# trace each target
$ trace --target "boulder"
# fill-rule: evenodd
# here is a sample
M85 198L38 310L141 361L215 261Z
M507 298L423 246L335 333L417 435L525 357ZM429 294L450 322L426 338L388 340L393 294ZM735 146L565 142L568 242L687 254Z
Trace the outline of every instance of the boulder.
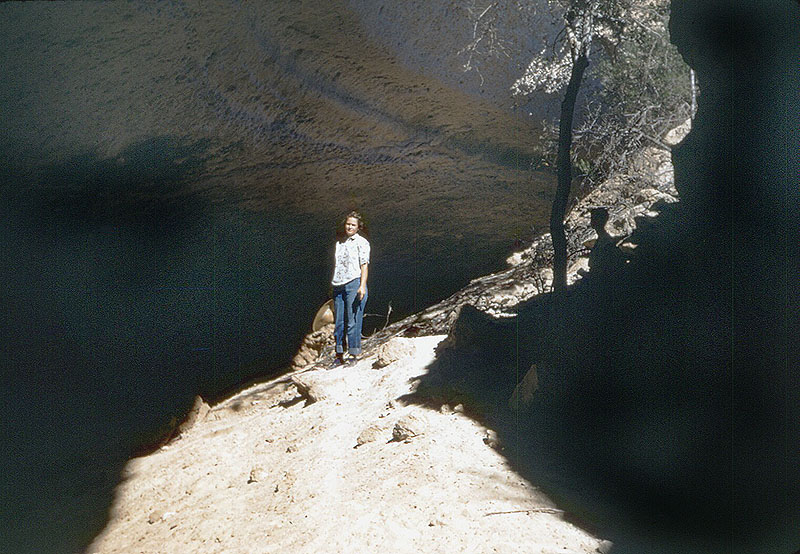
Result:
M305 375L294 375L290 377L292 382L295 385L300 395L304 397L309 404L326 399L329 395L322 384L313 380Z
M378 425L371 425L365 429L361 432L357 438L357 446L361 446L367 443L376 441L377 440L388 431L388 430Z
M385 367L401 359L413 356L416 350L416 348L411 340L400 338L394 338L380 346L377 358L372 367L379 368Z
M487 429L483 439L484 444L498 451L503 449L498 436L497 432L491 429Z
M458 311L459 315L452 326L448 335L436 348L436 353L440 354L449 349L478 350L485 348L490 348L497 345L498 341L503 334L500 323L490 315L469 304L465 304Z
M682 124L668 132L663 139L664 143L670 146L675 146L681 142L687 136L691 129L691 125L692 121L691 118L687 118Z
M609 540L601 540L597 547L595 551L601 554L610 554L613 550L614 543Z
M180 435L185 433L195 425L203 421L206 417L210 410L210 407L199 395L195 397L192 407L187 414L185 419L178 427L176 435Z
M316 362L324 348L333 343L333 336L334 324L326 324L319 329L310 333L305 337L301 346L292 361L292 369L296 370L304 368Z
M392 434L394 441L404 441L423 434L427 429L428 424L426 419L422 414L416 413L410 413L401 418L395 425Z
M533 364L523 378L517 385L510 398L508 403L511 410L517 412L523 412L529 409L532 405L534 394L538 388L538 379L537 366Z

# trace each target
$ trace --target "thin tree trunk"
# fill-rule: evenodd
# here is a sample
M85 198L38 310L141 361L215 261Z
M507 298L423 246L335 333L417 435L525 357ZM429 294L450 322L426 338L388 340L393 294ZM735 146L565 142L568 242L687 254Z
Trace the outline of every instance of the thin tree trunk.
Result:
M589 61L585 54L580 54L573 63L570 78L561 107L561 115L559 125L559 141L557 159L557 188L551 211L550 228L554 251L553 274L553 290L558 291L566 288L567 254L567 243L564 225L564 218L571 187L572 175L571 161L572 129L575 106L583 75Z

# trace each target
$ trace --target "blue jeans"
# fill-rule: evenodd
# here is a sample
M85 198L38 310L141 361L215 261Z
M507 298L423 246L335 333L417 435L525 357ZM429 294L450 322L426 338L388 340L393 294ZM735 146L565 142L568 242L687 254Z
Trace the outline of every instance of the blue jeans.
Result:
M361 354L361 335L364 310L368 295L366 291L364 297L359 301L357 294L360 284L360 277L347 283L333 288L334 311L335 321L334 335L336 343L336 354L344 354L345 323L348 350L350 354L356 356Z

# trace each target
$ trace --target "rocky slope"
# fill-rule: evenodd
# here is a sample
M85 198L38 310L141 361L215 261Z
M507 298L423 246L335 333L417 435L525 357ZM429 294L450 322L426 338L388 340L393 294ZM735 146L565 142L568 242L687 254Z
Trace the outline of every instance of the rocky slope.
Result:
M568 270L568 283L576 283L588 269L588 255L596 235L589 225L589 211L595 207L606 207L611 215L607 227L611 234L619 237L622 249L631 252L638 246L626 239L639 227L646 226L664 205L677 202L678 194L674 186L674 173L669 152L660 148L650 147L637 154L627 173L612 176L575 204L568 214L566 224L568 229L570 262ZM496 318L513 317L515 306L550 289L552 278L551 263L552 247L548 233L536 238L527 248L512 255L508 260L509 269L472 280L468 285L449 297L413 315L386 327L365 341L367 348L374 347L396 334L419 335L448 333L464 305L469 304ZM297 370L316 362L321 356L330 355L333 329L329 326L308 334L293 361L293 369ZM676 146L689 132L691 125L688 121L665 136L665 145Z
M473 406L441 404L425 408L417 390L440 349L455 346L444 337L465 304L470 304L495 317L511 317L515 305L548 288L547 275L536 253L546 248L546 236L513 258L511 269L479 279L441 303L390 326L365 341L366 357L353 367L327 369L328 329L315 334L296 358L295 370L280 378L254 384L210 409L201 407L172 442L148 456L132 460L125 469L107 525L88 552L181 552L189 550L212 552L334 552L342 551L441 552L537 551L607 552L612 545L570 523L562 508L524 477L503 457L504 446ZM612 178L579 203L569 218L577 244L590 238L586 210L599 204L611 208L611 227L627 235L649 218L656 203L676 201L669 153L653 149L642 153L633 173ZM537 388L535 373L532 380L525 378L508 401L515 410L525 409ZM578 279L577 269L585 266L585 249L576 251L570 279ZM677 143L688 130L688 125L670 138ZM430 335L423 338L399 338L403 335Z
M796 374L789 366L796 300L784 255L794 247L796 214L789 214L788 170L797 155L784 144L797 115L790 91L796 90L796 79L779 80L797 52L779 41L796 34L797 6L784 3L777 23L750 4L733 19L720 17L720 3L676 2L674 33L699 73L704 92L693 139L681 146L678 188L685 203L650 234L641 226L648 258L637 262L620 303L615 282L594 288L601 300L589 306L607 308L588 322L573 320L579 332L594 329L593 339L608 340L613 348L596 348L608 343L585 342L557 368L587 371L585 382L573 382L574 403L552 413L554 427L578 426L583 433L569 434L587 441L573 446L576 460L632 488L613 491L639 508L656 507L643 516L626 509L646 540L653 540L653 528L672 517L681 532L657 552L795 552L797 511L796 421ZM244 548L236 530L241 520L252 551L261 531L277 521L286 523L276 540L299 548L316 543L316 527L305 527L303 536L283 532L299 523L300 514L284 504L261 504L297 518L270 519L252 511L265 494L208 490L217 487L239 491L268 481L267 494L286 494L285 501L327 496L305 481L258 465L246 452L267 456L268 447L287 436L277 449L282 458L301 453L325 486L345 497L352 490L368 496L361 479L339 480L347 471L341 459L363 468L352 453L387 452L390 447L412 447L417 440L431 452L442 415L454 429L464 422L446 409L417 413L402 423L407 401L382 404L387 397L406 396L413 388L389 385L395 375L428 377L421 368L409 374L390 364L385 372L366 367L371 358L351 370L358 382L317 367L292 379L257 385L220 405L173 444L151 456L132 461L108 525L92 549L135 548L139 538L150 547L184 549L188 540ZM421 518L411 503L402 515L414 524L402 529L419 548L418 524L434 531L447 520L427 504ZM359 407L370 417L319 423L319 413L370 399L375 392L379 404ZM463 448L487 468L497 461L469 449L477 437L485 447L504 444L478 427L450 445ZM362 521L368 535L392 542L385 523L372 520L374 513L394 514L388 493ZM490 373L508 360L491 360L491 354L480 358L484 394L499 386L503 405L508 384ZM203 512L217 498L225 509L199 522L181 509L183 503ZM422 365L436 367L429 350L438 336L416 342ZM334 437L337 449L315 454L312 437ZM272 429L265 412L304 426ZM324 520L318 525L334 545L341 529ZM182 472L195 478L193 486L170 488ZM729 90L731 74L742 76L735 103ZM238 460L229 472L214 474L214 464L225 466L225 457ZM733 27L744 31L738 41L718 40ZM735 257L731 257L734 215L740 232ZM402 332L420 332L422 321L412 320ZM216 431L223 450L205 448ZM398 484L388 475L375 496ZM531 519L553 507L545 502L529 514ZM493 518L520 514L497 514L494 506L484 505ZM308 513L312 518L330 509L328 504ZM370 394L347 396L366 384ZM523 534L530 521L507 530ZM578 538L575 548L591 548L593 544ZM771 217L766 225L748 209ZM429 495L429 481L414 481ZM731 259L744 271L731 275ZM233 506L247 494L254 494L252 501ZM495 483L481 478L482 492ZM227 427L239 416L246 425ZM382 466L370 458L370 471ZM763 279L765 267L775 279ZM197 451L195 465L186 462ZM497 301L497 315L506 309ZM731 311L732 296L739 312Z
M121 465L153 432L187 407L196 392L214 398L256 375L272 374L289 362L308 325L307 316L327 293L334 226L346 211L360 207L371 222L375 247L371 304L378 314L392 301L396 315L413 313L501 263L516 235L527 236L530 223L544 220L553 177L539 166L538 127L493 101L408 65L363 24L355 7L346 2L241 2L233 0L166 0L158 2L0 3L0 189L1 302L8 315L0 331L2 368L8 368L2 417L9 440L19 447L3 452L0 503L1 550L21 553L75 551L100 528Z
M412 392L434 358L434 350L442 335L415 339L395 339L354 366L329 370L319 367L253 386L217 405L176 441L148 456L131 460L126 468L106 527L87 551L94 553L160 553L375 552L539 552L545 554L607 552L609 545L566 520L563 510L531 483L520 477L502 456L503 447L492 432L464 413L463 405L445 406L436 412L401 400Z

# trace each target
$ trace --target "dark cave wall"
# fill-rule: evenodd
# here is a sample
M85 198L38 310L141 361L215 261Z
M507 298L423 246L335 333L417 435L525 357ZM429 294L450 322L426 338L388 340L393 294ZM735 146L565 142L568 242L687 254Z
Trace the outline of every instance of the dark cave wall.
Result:
M800 503L800 429L800 383L795 338L798 334L798 289L797 285L798 201L800 102L800 4L792 1L673 0L670 27L672 39L689 65L696 69L701 91L697 116L691 134L673 153L676 181L691 240L706 246L706 273L716 276L719 301L729 303L730 311L723 324L730 329L729 375L720 383L728 388L731 479L730 503L731 521L744 522L775 537L789 537L800 525L798 510ZM800 539L778 538L774 544L786 549L798 547Z
M698 75L701 93L692 132L672 153L680 202L663 207L655 219L643 221L630 240L638 246L629 261L612 274L593 272L563 293L541 295L519 305L517 318L497 321L466 306L451 332L451 347L443 349L420 387L420 401L455 390L484 412L506 446L505 455L523 475L569 498L573 510L599 527L601 535L613 539L615 553L712 552L795 552L800 544L800 388L796 339L800 334L797 308L798 170L800 7L796 2L676 0L672 3L671 38ZM537 365L538 389L530 412L509 414L506 400L531 363ZM541 470L551 455L557 478Z

